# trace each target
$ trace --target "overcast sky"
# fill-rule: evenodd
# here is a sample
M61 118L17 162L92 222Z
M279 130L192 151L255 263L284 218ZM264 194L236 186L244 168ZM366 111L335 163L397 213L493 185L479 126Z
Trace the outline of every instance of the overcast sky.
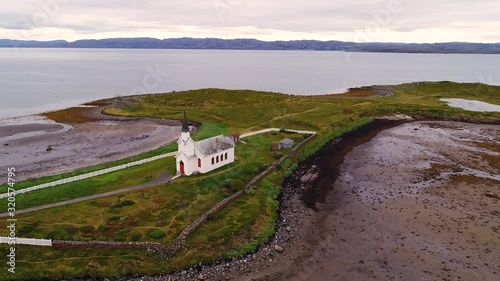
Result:
M63 39L71 41L80 39L126 37L151 37L160 38L185 37L254 38L264 40L297 40L302 39L335 40L363 42L445 42L454 41L477 42L500 42L500 0L422 0L418 1L404 0L310 0L306 1L290 0L19 0L15 1L0 0L2 7L0 14L0 38L31 40L46 40Z

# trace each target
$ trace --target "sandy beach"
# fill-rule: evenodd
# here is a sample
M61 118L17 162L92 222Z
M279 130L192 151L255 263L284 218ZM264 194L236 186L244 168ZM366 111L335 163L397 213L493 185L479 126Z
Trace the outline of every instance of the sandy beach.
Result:
M2 160L0 164L0 170L5 170L9 167L15 167L17 171L17 179L22 180L67 172L80 168L116 160L149 151L175 141L180 133L180 121L138 118L119 118L100 114L100 108L88 109L89 114L93 115L95 121L80 123L58 123L40 116L31 116L0 120L0 155Z

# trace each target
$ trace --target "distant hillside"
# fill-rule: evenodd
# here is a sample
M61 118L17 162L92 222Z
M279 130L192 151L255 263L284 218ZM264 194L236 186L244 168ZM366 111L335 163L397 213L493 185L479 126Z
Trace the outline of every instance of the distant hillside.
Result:
M193 38L175 38L169 39L141 38L114 38L112 39L88 40L79 40L74 42L70 42L62 40L48 41L32 41L0 39L0 47L47 48L132 48L155 49L208 49L231 50L306 50L329 51L366 52L420 53L449 53L472 54L500 54L500 43L487 44L485 43L466 43L460 42L427 44L387 43L359 43L336 41L323 41L309 40L287 41L274 41L270 42L251 39L229 39L231 40L212 38L199 39Z

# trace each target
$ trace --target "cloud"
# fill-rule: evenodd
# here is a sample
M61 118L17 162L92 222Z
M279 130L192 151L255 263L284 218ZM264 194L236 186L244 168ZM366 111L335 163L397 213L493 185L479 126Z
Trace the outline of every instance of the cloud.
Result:
M420 1L400 0L358 0L342 1L320 0L301 1L295 0L148 0L141 1L121 0L27 0L13 2L3 5L3 10L0 14L0 37L8 38L46 40L59 39L74 40L82 38L131 37L141 37L148 36L162 38L183 36L235 38L248 37L266 40L320 39L319 40L428 42L461 41L500 42L500 36L497 31L500 24L497 13L500 9L500 2L496 0L484 0L480 2L465 0Z

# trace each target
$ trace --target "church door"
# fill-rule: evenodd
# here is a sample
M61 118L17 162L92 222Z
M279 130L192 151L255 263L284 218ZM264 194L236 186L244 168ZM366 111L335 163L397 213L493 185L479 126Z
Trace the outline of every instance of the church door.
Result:
M180 163L180 173L183 174L185 173L184 164L184 163L182 160Z

